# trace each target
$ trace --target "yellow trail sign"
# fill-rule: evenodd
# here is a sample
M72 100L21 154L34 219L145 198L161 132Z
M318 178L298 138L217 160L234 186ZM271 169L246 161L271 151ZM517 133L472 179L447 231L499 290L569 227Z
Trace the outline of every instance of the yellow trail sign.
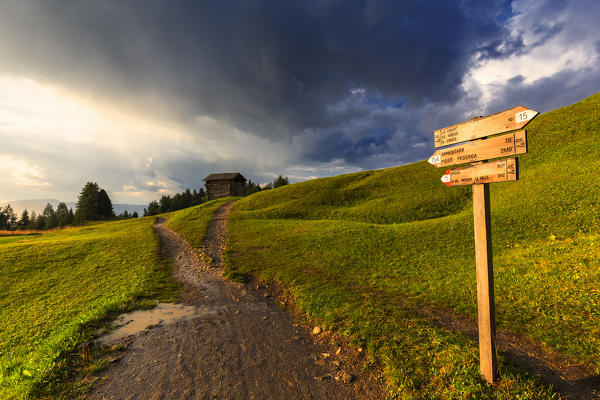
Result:
M484 117L476 117L466 122L434 131L434 143L436 148L467 141L509 131L523 128L526 125L538 114L538 112L519 105L518 107Z
M464 144L435 151L432 156L428 159L428 162L438 168L443 167L471 162L476 162L496 158L522 154L527 152L526 137L525 131L518 131L512 133L481 140L477 140Z
M514 181L518 179L518 167L516 158L508 158L506 159L478 164L446 171L441 180L447 186L455 186L497 182L510 181Z

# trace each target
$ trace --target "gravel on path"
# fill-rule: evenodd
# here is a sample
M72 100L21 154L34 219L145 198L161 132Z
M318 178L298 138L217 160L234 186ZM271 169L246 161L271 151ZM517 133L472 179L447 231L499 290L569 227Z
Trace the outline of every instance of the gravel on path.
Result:
M205 252L212 260L212 265L206 265L201 256L178 234L163 224L164 220L159 220L154 227L159 234L164 255L173 259L176 265L174 275L182 286L182 303L214 311L195 318L146 330L125 341L127 345L121 357L98 375L102 379L88 394L88 399L302 399L385 399L384 386L372 371L360 372L360 363L346 361L352 349L344 347L337 355L331 344L318 342L308 329L293 321L288 314L280 309L262 285L255 283L240 284L227 281L222 276L223 263L222 258L227 230L226 220L231 203L220 208L210 222L204 245Z

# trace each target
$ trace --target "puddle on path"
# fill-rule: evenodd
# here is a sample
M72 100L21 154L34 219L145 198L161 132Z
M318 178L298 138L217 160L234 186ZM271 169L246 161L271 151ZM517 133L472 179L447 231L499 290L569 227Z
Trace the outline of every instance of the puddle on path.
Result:
M120 315L112 324L116 329L98 339L100 343L107 344L112 343L124 337L152 329L157 327L203 316L215 315L215 308L208 309L191 306L187 306L182 304L158 303L155 308L147 310L140 310Z

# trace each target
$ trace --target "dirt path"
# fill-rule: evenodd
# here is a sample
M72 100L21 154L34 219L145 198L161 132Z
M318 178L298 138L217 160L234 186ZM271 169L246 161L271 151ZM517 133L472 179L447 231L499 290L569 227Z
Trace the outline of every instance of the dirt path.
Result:
M179 235L158 221L155 228L160 237L163 251L176 262L175 276L182 284L182 303L188 306L195 306L202 310L198 317L148 329L124 341L128 344L121 358L99 374L104 380L97 384L88 395L89 399L346 399L374 399L385 398L383 387L371 372L360 373L360 360L347 361L352 349L344 347L338 356L331 344L318 344L307 330L294 322L276 305L263 288L255 283L237 284L226 281L222 276L222 257L227 229L226 220L230 204L220 208L210 222L204 247L207 254L213 261L212 266L205 265L194 249Z

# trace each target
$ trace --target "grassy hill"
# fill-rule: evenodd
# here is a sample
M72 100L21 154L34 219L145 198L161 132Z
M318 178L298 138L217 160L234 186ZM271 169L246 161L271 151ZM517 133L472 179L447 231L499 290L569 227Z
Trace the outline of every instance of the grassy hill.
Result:
M350 335L358 342L365 344L383 365L396 391L406 398L464 398L470 396L490 398L538 398L544 391L532 380L503 361L499 386L492 392L478 377L477 343L416 317L413 309L437 307L476 318L476 294L471 193L471 187L446 188L439 179L443 173L424 161L401 167L356 173L304 182L248 196L235 205L230 216L227 263L232 274L249 273L285 283L301 310L328 328ZM600 268L600 189L598 174L600 163L600 94L577 103L539 116L527 126L529 153L520 157L520 181L491 184L491 193L497 317L498 327L521 333L600 372Z
M553 398L553 394L530 375L501 359L501 381L492 389L478 376L477 343L461 334L435 326L414 310L439 308L476 318L476 299L471 196L470 187L447 188L439 181L442 172L423 161L405 166L314 180L255 194L236 202L230 216L226 261L230 277L248 273L284 283L300 310L324 327L350 336L380 362L391 384L391 391L403 398L471 398L526 399ZM541 115L528 125L529 154L520 156L521 181L491 185L497 316L498 327L518 332L600 372L600 268L600 187L596 174L600 165L600 94L576 104ZM158 240L151 227L153 217L55 231L37 236L0 237L0 398L71 396L73 388L61 387L78 345L93 337L95 328L122 310L152 305L155 299L174 299L178 290L169 276L169 264L160 258ZM170 214L168 224L196 246L201 244L210 215L228 198Z
M170 263L160 258L158 237L152 229L155 216L138 219L94 224L89 226L52 231L42 235L0 237L0 399L43 398L75 398L85 391L85 382L70 380L73 376L89 374L102 365L102 361L93 357L84 350L77 350L77 346L94 337L96 329L120 313L136 308L151 307L158 300L167 301L176 300L178 289L170 275ZM189 216L191 208L170 215L169 223L190 238L201 242L209 219L217 208L227 200L218 200L194 207L194 216Z

